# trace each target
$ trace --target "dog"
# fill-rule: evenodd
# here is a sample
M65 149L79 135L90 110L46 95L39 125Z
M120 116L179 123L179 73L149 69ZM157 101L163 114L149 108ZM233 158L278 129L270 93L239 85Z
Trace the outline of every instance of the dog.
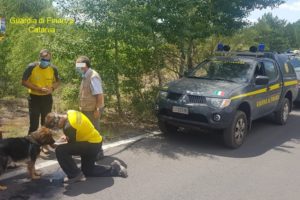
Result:
M39 155L41 150L41 146L48 145L52 146L56 142L53 138L53 133L49 128L43 127L38 130L25 137L9 138L0 140L0 175L4 173L10 161L17 162L27 162L27 168L29 175L32 180L40 178L41 174L40 172L36 171L35 167L35 163ZM0 186L0 191L8 188L0 185Z

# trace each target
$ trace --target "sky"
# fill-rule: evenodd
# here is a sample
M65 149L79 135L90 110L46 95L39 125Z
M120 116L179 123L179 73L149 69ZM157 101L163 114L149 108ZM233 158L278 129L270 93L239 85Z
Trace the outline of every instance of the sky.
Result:
M277 16L280 19L285 19L287 22L292 23L298 21L296 20L300 20L300 0L286 0L286 3L280 5L280 6L273 9L270 8L262 10L257 10L253 11L247 19L252 22L257 22L258 18L259 18L264 14L270 12L272 12L273 16Z

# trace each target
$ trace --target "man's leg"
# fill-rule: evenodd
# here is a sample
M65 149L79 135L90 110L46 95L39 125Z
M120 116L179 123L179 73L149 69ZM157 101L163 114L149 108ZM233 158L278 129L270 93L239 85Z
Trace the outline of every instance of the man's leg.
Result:
M41 125L44 125L45 121L45 119L46 115L52 111L52 107L53 103L52 95L44 95L46 96L42 96L41 107Z
M73 178L77 176L81 173L80 169L78 168L73 158L72 159L72 155L80 155L84 153L84 149L82 144L75 142L77 143L73 143L63 144L58 146L55 151L58 162L62 169L66 174L69 179Z
M41 116L41 125L43 126L45 123L45 118L47 114L51 112L53 103L52 95L44 95L46 96L41 96L40 104ZM47 145L45 145L42 147L42 151L46 154L50 153L49 152L49 146Z
M93 144L89 143L85 148L86 148L85 153L81 155L81 164L82 162L81 169L85 176L96 177L104 177L119 176L124 178L128 177L127 170L124 166L123 167L119 161L115 160L109 165L95 165L95 157L99 151L99 144Z
M88 117L88 118L92 123L96 130L100 133L100 120L99 118L95 118L94 116L94 112L92 111L82 111L82 113Z
M90 143L85 147L86 149L85 153L81 155L81 169L85 176L96 177L105 177L112 176L112 167L109 165L95 165L95 159L99 151L100 146L98 145L100 144L92 144Z
M39 126L39 119L41 111L40 110L40 106L39 97L35 95L29 95L28 100L29 113L30 125L29 129L28 134L37 130Z

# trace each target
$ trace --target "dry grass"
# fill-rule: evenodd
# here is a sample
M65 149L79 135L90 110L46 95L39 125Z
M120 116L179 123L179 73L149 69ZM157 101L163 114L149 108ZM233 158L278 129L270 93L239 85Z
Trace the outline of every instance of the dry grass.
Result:
M0 127L0 131L3 131L3 138L14 137L21 137L26 136L29 128L29 121L27 99L15 99L0 99L0 123L3 125ZM129 117L119 118L117 114L108 113L101 120L101 134L104 138L105 142L107 142L130 137L145 133L145 131L150 131L157 128L154 123L150 124L134 121L129 120ZM56 138L58 139L62 132L58 132Z

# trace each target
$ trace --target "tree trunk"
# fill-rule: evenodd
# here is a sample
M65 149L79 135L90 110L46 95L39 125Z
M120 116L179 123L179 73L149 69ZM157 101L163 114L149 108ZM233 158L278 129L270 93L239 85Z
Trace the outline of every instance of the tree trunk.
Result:
M186 57L184 49L184 45L182 44L181 43L180 50L180 55L181 53L180 57L180 61L179 72L179 77L183 77L185 68L185 63Z
M194 48L193 39L190 39L188 46L187 57L187 62L188 70L191 70L193 67L193 60Z
M118 71L119 57L118 40L116 39L115 39L115 47L114 45L115 51L115 64L114 68L115 66L114 75L114 81L115 89L117 100L117 110L119 114L120 117L124 116L123 115L122 107L120 90L119 83L119 73Z
M159 87L162 87L162 77L161 70L163 67L163 61L164 63L162 55L159 54L157 44L156 36L154 31L152 31L153 38L154 50L154 58L156 62L155 61L156 66L155 69L156 67L155 73L156 71L156 75L158 79L158 83Z
M159 85L159 87L162 87L163 85L162 80L162 76L161 69L163 68L164 64L164 60L162 56L161 55L158 71L157 69L157 74Z

